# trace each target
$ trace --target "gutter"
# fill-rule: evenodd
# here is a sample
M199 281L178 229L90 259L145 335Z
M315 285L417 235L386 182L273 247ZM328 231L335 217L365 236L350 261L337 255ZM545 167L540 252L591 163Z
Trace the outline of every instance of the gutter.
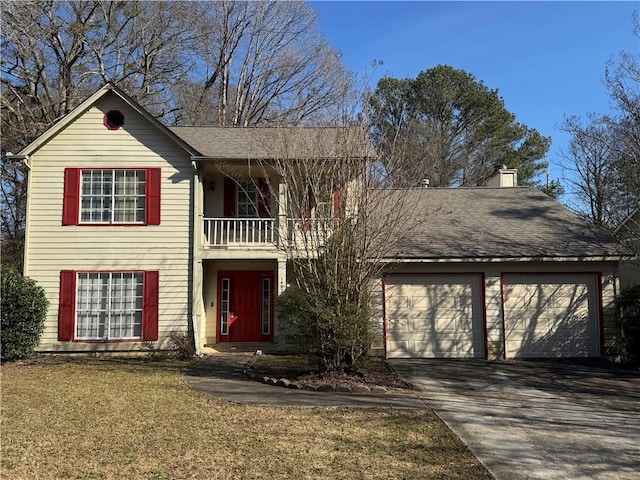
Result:
M627 255L617 255L613 256L602 256L580 257L575 256L561 257L467 257L455 257L449 258L445 257L439 258L386 258L377 260L382 263L476 263L494 263L517 262L534 262L538 261L543 262L596 262L619 261L633 258Z
M23 161L28 168L30 169L31 167L30 163L30 159L28 155L18 154L14 154L10 152L7 152L5 156L9 159L14 160Z

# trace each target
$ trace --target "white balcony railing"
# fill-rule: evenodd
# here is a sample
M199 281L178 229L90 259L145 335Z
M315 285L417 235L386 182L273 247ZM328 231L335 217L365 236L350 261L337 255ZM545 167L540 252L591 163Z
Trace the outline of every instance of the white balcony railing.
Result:
M252 245L259 245L276 244L277 234L275 227L275 220L270 218L204 218L204 233L208 246Z
M318 246L324 244L333 231L333 219L329 218L289 218L287 221L287 233L286 238L289 245L305 245L309 247L314 246Z

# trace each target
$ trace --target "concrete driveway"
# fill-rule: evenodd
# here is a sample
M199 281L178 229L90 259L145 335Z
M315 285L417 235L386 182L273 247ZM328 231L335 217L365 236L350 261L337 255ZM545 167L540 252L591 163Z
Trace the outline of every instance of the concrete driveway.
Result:
M413 384L422 400L434 410L465 443L498 480L539 479L640 479L640 375L636 372L615 371L593 366L549 361L490 362L475 360L416 360L394 359L388 361L402 377Z

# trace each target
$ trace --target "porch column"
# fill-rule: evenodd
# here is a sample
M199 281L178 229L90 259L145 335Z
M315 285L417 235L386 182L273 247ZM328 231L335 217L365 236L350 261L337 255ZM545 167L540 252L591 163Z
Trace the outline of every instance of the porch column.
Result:
M278 258L277 263L277 296L279 296L286 290L287 284L287 263L286 258Z
M285 256L280 256L277 260L277 277L276 298L283 294L287 287L287 262ZM274 311L274 342L277 346L278 349L282 349L286 348L286 343L279 327L279 320L277 315Z
M278 186L278 230L279 234L278 243L278 248L283 250L286 249L288 236L288 229L287 212L288 208L287 204L286 185L281 181Z
M193 330L193 337L196 353L198 356L205 341L205 334L204 323L205 313L203 300L202 269L202 260L201 256L202 240L203 199L202 182L199 169L197 163L192 161L193 170L192 185L191 189L192 205L193 236L191 245L192 253L192 270L191 293L191 322Z

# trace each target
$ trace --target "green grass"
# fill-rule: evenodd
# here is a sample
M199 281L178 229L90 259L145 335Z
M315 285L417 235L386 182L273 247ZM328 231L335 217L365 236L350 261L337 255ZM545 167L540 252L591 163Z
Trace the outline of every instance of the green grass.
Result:
M422 410L362 409L286 409L237 405L188 389L180 378L186 363L86 358L33 364L6 364L1 367L1 478L8 479L298 479L326 478L347 479L488 479L492 478L462 443L432 413Z

